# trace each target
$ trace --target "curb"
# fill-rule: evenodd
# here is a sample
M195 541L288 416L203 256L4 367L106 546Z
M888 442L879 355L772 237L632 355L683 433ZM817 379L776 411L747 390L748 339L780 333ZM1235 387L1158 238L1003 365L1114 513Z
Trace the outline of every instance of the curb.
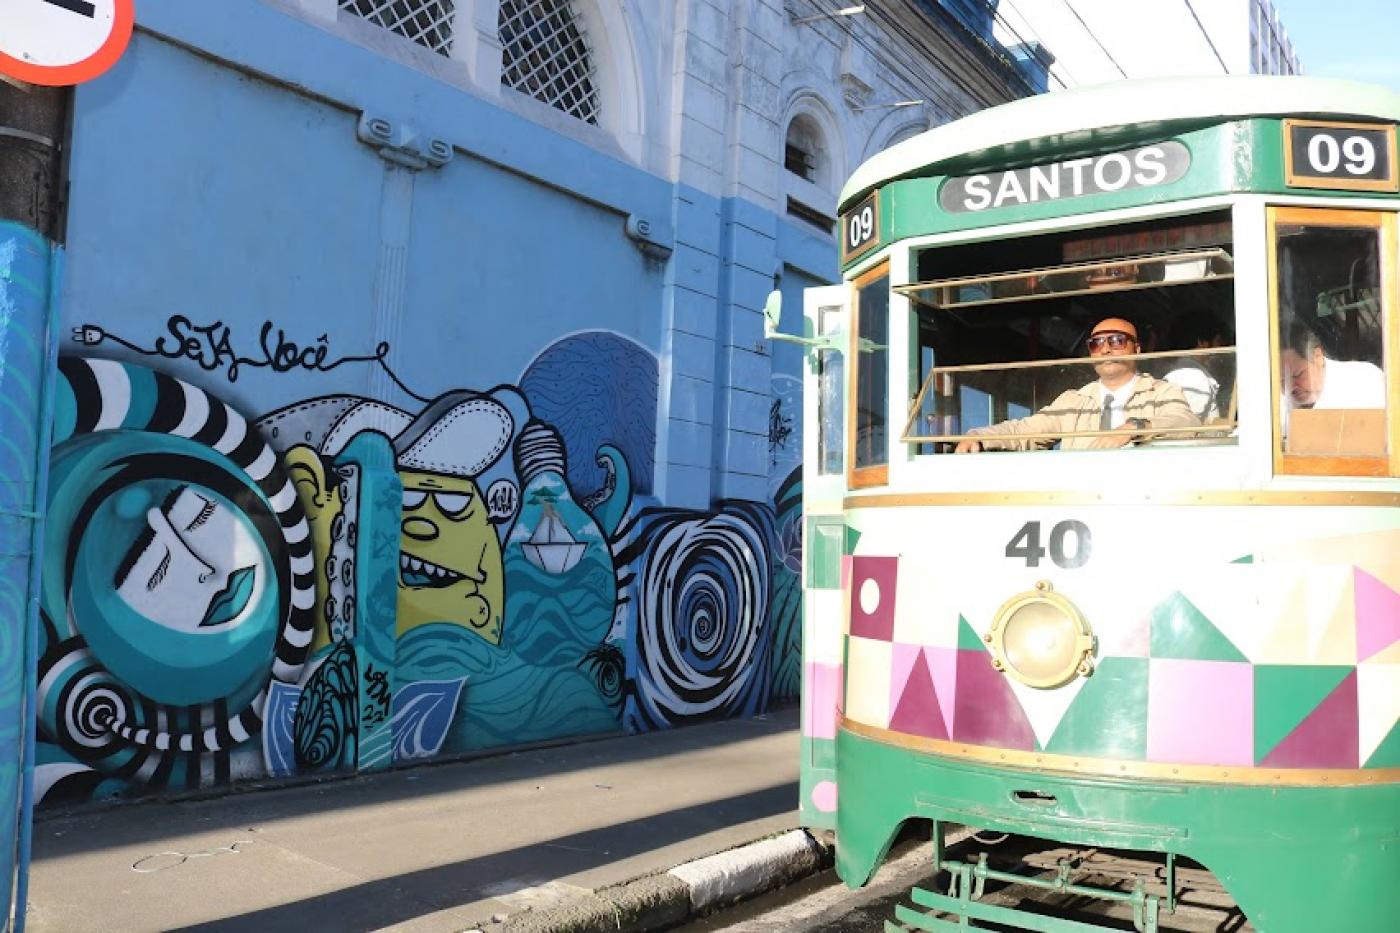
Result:
M507 917L501 929L507 933L602 933L608 931L639 933L668 928L719 906L737 902L793 882L831 866L832 846L799 829L680 865L672 869L593 892L544 909L531 909Z

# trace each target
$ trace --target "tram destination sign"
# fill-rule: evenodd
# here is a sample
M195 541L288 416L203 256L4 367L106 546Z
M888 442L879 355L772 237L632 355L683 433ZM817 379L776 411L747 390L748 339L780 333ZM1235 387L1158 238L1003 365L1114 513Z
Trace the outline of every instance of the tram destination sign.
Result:
M1387 124L1346 123L1289 119L1283 121L1285 182L1288 186L1331 189L1393 192L1400 191L1400 175L1397 171L1396 126Z
M1179 141L1166 141L1157 144L1116 152L1012 170L948 178L941 187L938 196L939 206L947 213L971 213L1000 208L1022 206L1099 194L1167 185L1184 177L1191 165L1190 151Z

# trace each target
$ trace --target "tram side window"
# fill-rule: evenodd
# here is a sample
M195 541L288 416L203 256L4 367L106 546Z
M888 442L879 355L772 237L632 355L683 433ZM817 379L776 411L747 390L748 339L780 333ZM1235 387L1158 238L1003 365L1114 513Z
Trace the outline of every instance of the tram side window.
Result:
M853 485L884 483L884 470L888 462L888 421L887 412L889 381L888 347L889 339L889 279L887 271L858 281L855 304L856 340L854 367L855 401L853 416L854 426Z
M1278 428L1283 472L1386 472L1386 393L1381 280L1382 216L1354 211L1280 209L1275 213L1274 236L1279 385Z
M843 470L845 414L844 387L845 354L839 349L822 349L817 356L818 407L818 472L822 475L839 475ZM838 306L818 308L818 327L821 335L828 336L845 332L844 309Z
M1228 219L1210 215L1202 219L1159 221L1149 227L1125 225L1087 234L1044 235L1015 243L930 248L919 260L919 283L899 288L916 302L920 388L902 438L920 454L1059 449L1124 449L1151 446L1217 446L1237 443L1232 241ZM1146 245L1182 247L1149 254L1126 252ZM1010 262L1029 265L1003 271Z

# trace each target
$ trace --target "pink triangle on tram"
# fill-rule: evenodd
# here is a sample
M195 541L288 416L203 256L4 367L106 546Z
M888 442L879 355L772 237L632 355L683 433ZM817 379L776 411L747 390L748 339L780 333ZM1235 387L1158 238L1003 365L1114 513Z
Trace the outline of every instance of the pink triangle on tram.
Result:
M987 652L963 649L958 652L957 688L953 741L1020 750L1032 750L1037 747L1035 733L1005 675L994 668Z
M924 650L922 646L918 645L893 642L891 646L891 666L889 707L892 711L897 708L900 699L905 689L911 673Z
M959 649L935 647L930 646L924 649L930 668L936 692L941 702L943 719L948 736L953 735Z
M1263 767L1302 768L1358 768L1359 764L1357 674L1353 669L1330 694L1260 762Z
M1400 594L1384 583L1357 567L1355 573L1354 595L1357 661L1363 661L1400 640Z
M926 658L921 651L915 660L890 722L890 730L931 738L947 740L948 736L944 724L940 706Z

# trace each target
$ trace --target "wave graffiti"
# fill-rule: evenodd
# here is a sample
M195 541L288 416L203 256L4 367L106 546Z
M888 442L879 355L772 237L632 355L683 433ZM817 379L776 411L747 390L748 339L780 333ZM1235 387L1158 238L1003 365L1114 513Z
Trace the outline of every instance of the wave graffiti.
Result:
M772 629L769 610L774 529L770 509L758 503L730 502L714 515L659 508L642 509L619 529L613 553L633 611L629 671L630 687L624 710L624 723L629 731L645 731L702 719L756 715L766 708L771 691Z

